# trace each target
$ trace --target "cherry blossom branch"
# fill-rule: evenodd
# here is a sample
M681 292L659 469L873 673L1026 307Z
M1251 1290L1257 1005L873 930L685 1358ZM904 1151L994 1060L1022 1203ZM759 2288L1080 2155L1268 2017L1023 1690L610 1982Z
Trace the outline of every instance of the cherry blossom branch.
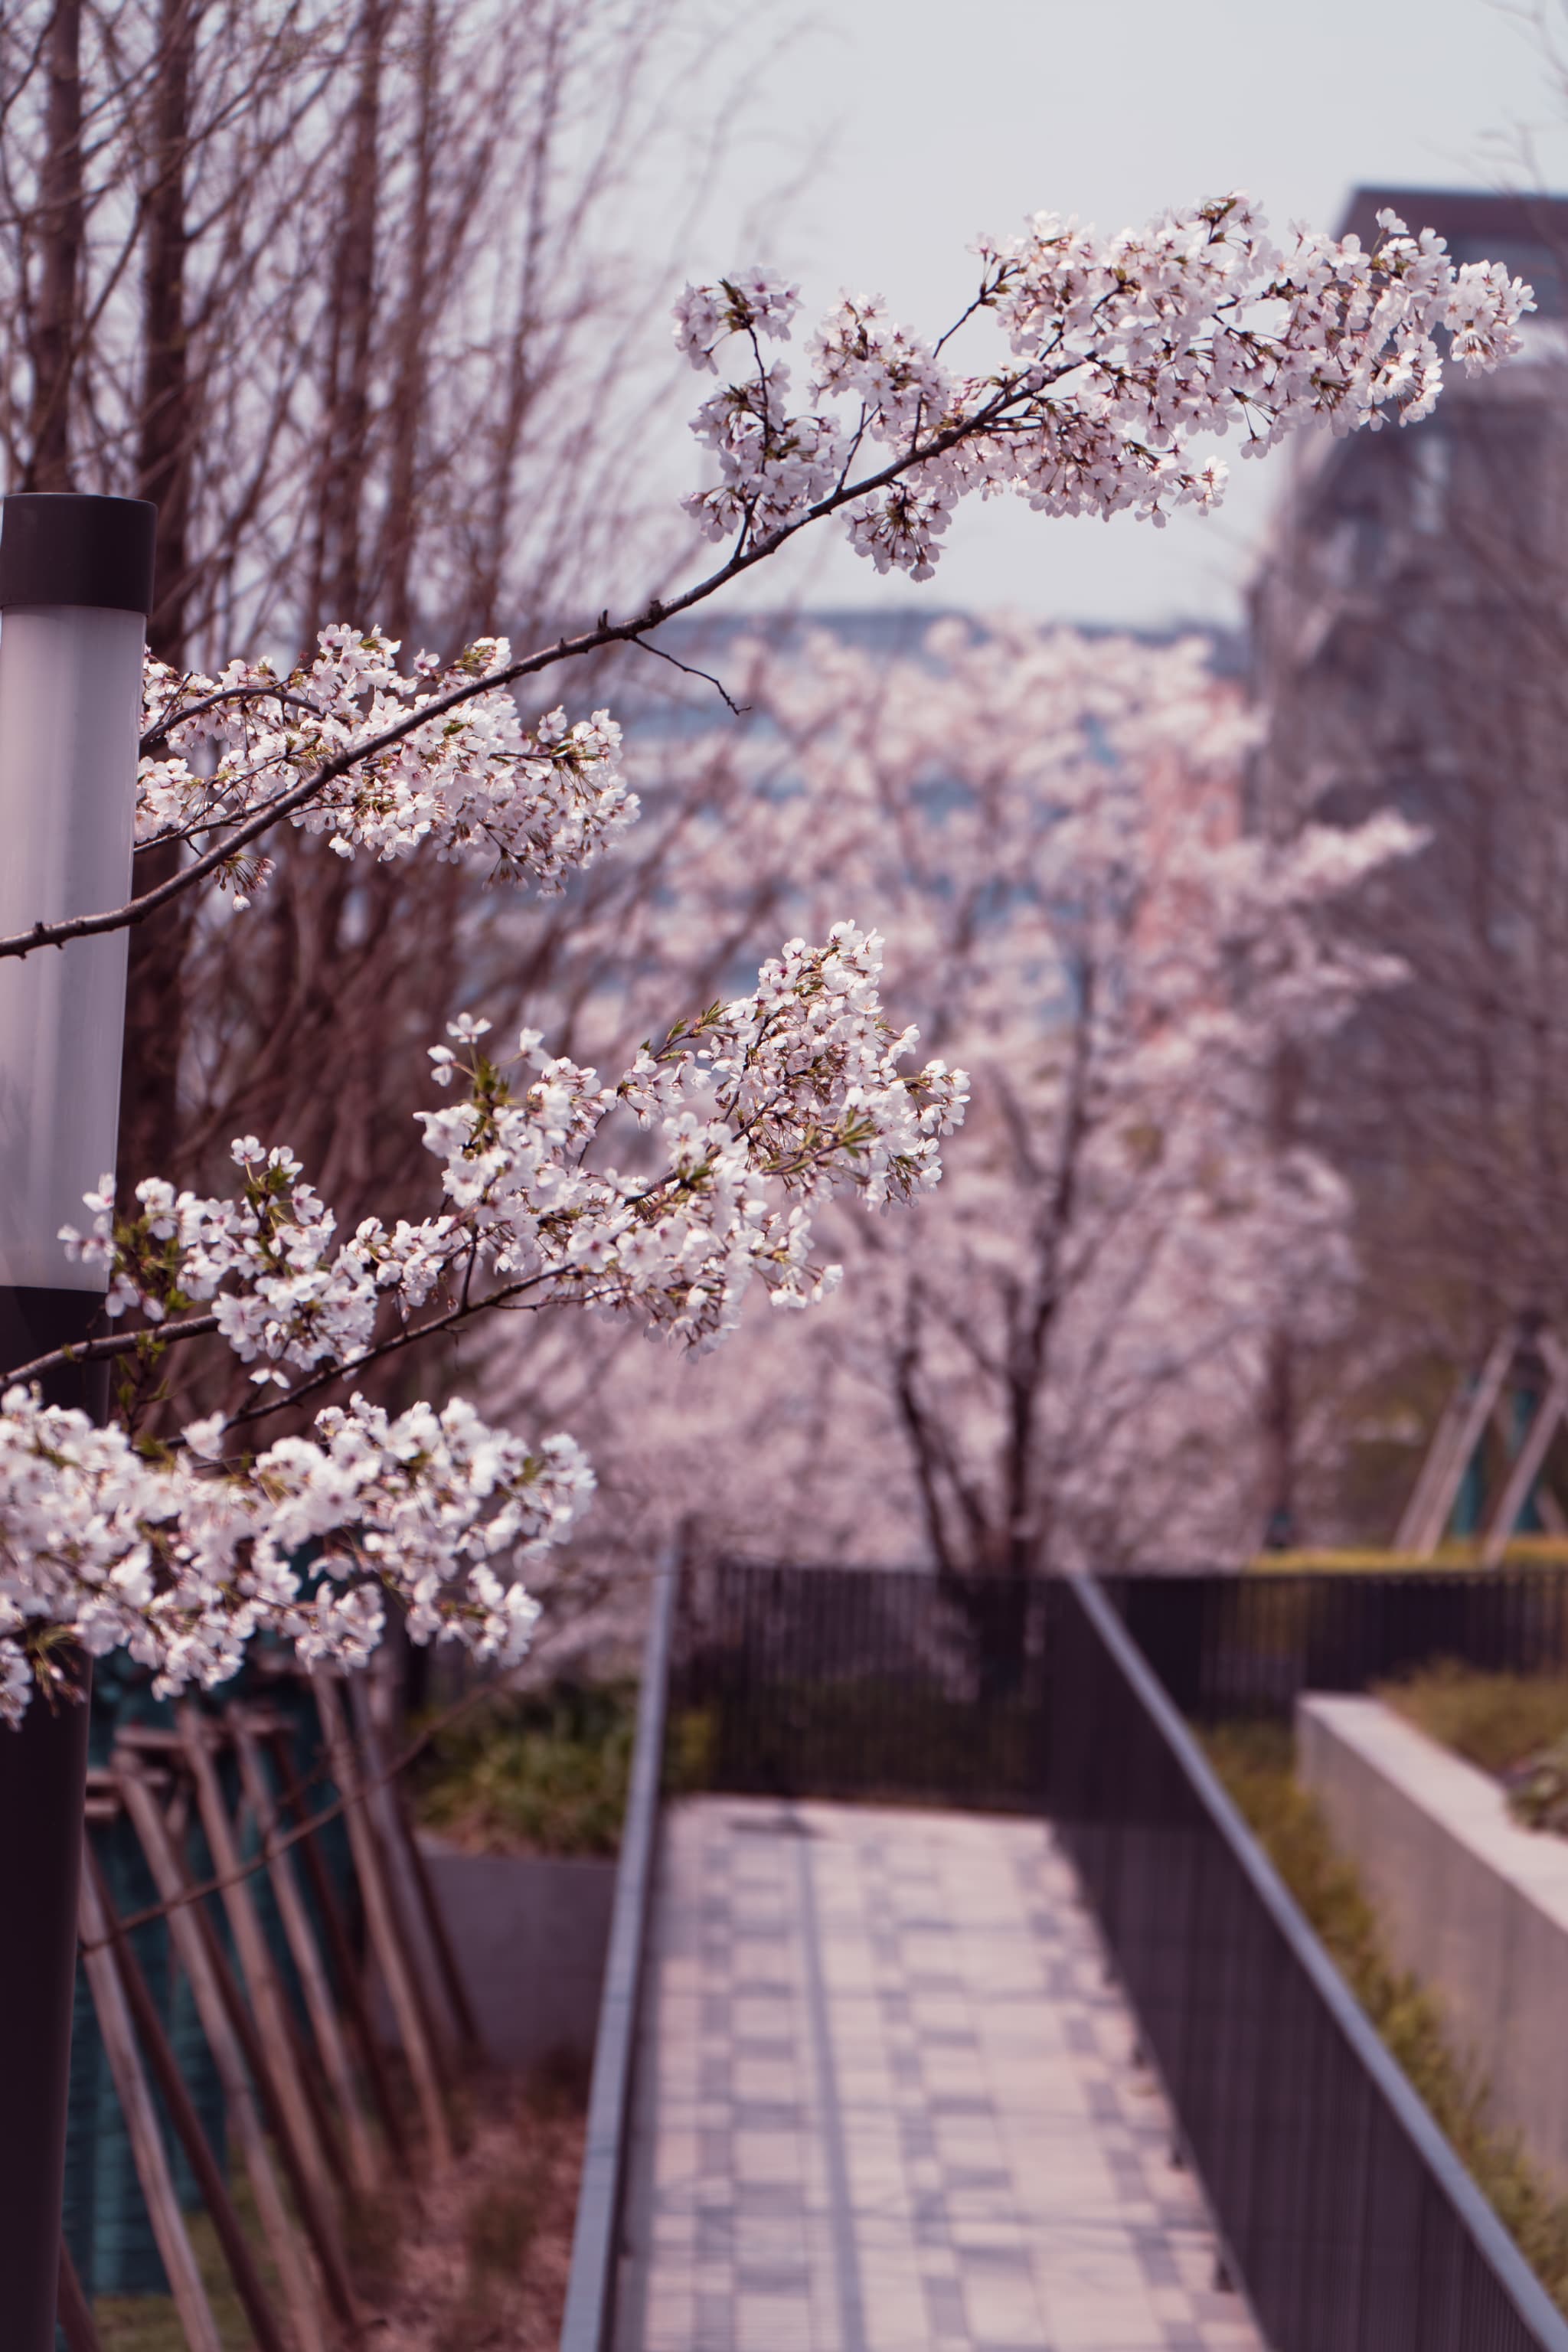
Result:
M514 660L504 641L482 640L447 672L423 655L406 678L384 637L335 625L289 678L237 664L214 682L148 670L148 758L140 779L142 839L211 838L181 872L135 900L0 940L0 959L137 924L205 880L250 882L244 856L280 822L327 834L339 855L486 859L547 889L595 856L635 814L607 712L571 724L556 710L525 730L512 689L529 676L618 643L646 641L817 522L837 515L876 568L929 577L957 501L1003 490L1049 514L1134 512L1159 523L1173 503L1215 504L1224 468L1185 462L1192 436L1243 424L1262 449L1309 415L1344 432L1426 415L1442 380L1436 332L1467 367L1508 357L1529 290L1491 264L1449 265L1440 240L1382 215L1376 250L1305 235L1282 257L1244 200L1233 197L1106 243L1042 215L1011 244L984 247L980 296L1011 354L989 375L963 377L872 303L844 301L813 339L808 406L792 411L785 368L763 364L763 342L787 338L797 294L757 275L686 289L676 339L704 372L732 336L752 373L705 400L694 424L720 478L685 503L726 558L687 591ZM881 940L840 921L818 948L793 939L747 996L710 1007L608 1086L523 1034L518 1055L533 1074L515 1088L479 1047L488 1024L465 1016L433 1052L437 1084L466 1077L466 1097L419 1117L441 1172L441 1208L415 1223L368 1217L344 1240L288 1149L238 1140L239 1197L205 1200L149 1179L122 1225L106 1179L89 1236L61 1236L110 1275L107 1312L140 1311L147 1327L71 1351L75 1360L219 1337L268 1392L301 1372L311 1388L495 1307L548 1301L612 1307L689 1348L711 1347L733 1328L753 1281L784 1310L804 1307L838 1276L809 1262L813 1213L837 1192L875 1207L926 1191L941 1174L940 1140L963 1118L968 1081L940 1060L903 1072L916 1034L895 1032L880 1008ZM190 1423L177 1447L145 1449L16 1385L0 1398L0 1717L17 1720L35 1685L53 1686L62 1643L130 1650L167 1694L231 1675L258 1630L292 1641L305 1658L363 1663L395 1596L416 1642L454 1636L485 1657L521 1654L537 1607L496 1570L566 1539L594 1481L574 1441L490 1430L464 1402L390 1416L356 1395L252 1459L224 1462L225 1415ZM622 1109L660 1136L661 1180L588 1164L607 1121ZM1104 772L1095 762L1082 824L1052 828L1050 856L1092 835ZM1130 1041L1121 1083L1147 1084L1165 1044ZM1165 1074L1185 1086L1212 1018L1205 1012ZM1100 1177L1116 1192L1122 1141L1107 1123ZM405 1329L377 1341L389 1304Z
M61 1233L70 1255L107 1270L109 1315L140 1309L149 1328L89 1344L91 1355L116 1356L219 1332L265 1387L282 1386L291 1402L380 1359L509 1306L566 1303L626 1310L691 1345L710 1346L736 1321L745 1286L760 1276L776 1305L801 1306L833 1278L807 1263L812 1203L844 1188L872 1202L908 1196L937 1181L939 1139L962 1118L967 1082L939 1061L906 1076L897 1067L915 1036L891 1031L878 999L881 941L839 923L822 950L795 941L760 974L757 992L677 1026L656 1054L647 1046L614 1087L564 1060L540 1059L537 1033L523 1034L518 1057L539 1072L520 1092L480 1048L489 1024L465 1014L431 1055L438 1085L467 1076L467 1099L421 1117L426 1146L443 1164L444 1209L416 1224L366 1219L345 1242L289 1152L243 1138L232 1149L245 1182L240 1200L202 1199L151 1179L137 1187L138 1215L117 1222L110 1180L89 1200L92 1231ZM664 1138L663 1173L641 1178L589 1169L585 1156L607 1118L620 1107ZM75 1349L35 1360L32 1376L88 1353ZM385 1304L403 1314L403 1331L376 1334ZM256 1411L203 1426L206 1444ZM290 1389L282 1363L310 1376ZM444 1291L438 1313L418 1311Z
M631 640L639 649L658 657L685 675L699 679L713 688L731 714L738 719L746 715L747 707L735 702L719 677L700 667L683 662L666 648L652 644L646 637L637 636Z
M879 305L843 302L814 341L814 395L853 397L858 420L847 436L821 412L791 418L781 403L788 371L763 366L762 338L787 339L798 296L756 274L688 290L677 309L677 339L697 367L712 370L717 345L739 335L757 373L704 404L694 427L719 457L722 481L685 502L710 537L735 536L728 559L691 588L519 658L474 663L408 710L359 733L235 824L207 852L124 907L40 924L0 942L0 960L138 924L234 864L277 824L300 818L339 782L449 714L563 662L629 642L685 667L647 639L654 628L697 607L814 524L845 513L853 544L878 565L929 577L952 507L961 496L1008 489L1049 512L1133 510L1163 522L1165 500L1214 505L1224 467L1184 470L1180 457L1193 433L1268 418L1250 448L1264 449L1306 415L1326 415L1338 431L1381 425L1385 410L1409 423L1431 409L1442 375L1434 333L1441 326L1466 367L1490 367L1518 346L1514 328L1531 290L1494 264L1449 265L1442 240L1382 214L1375 249L1303 234L1288 258L1266 241L1262 218L1235 194L1104 243L1042 215L1022 239L984 247L982 288L948 335L980 310L994 312L1022 362L987 378L948 378L932 351L886 320ZM242 678L160 719L165 731L262 688ZM866 435L897 445L886 463L851 482L847 472ZM1247 303L1284 315L1278 324L1242 322Z
M808 510L734 555L693 587L669 599L652 598L637 615L622 623L602 619L591 628L454 686L359 743L350 746L239 823L218 844L162 883L117 908L37 923L26 932L0 937L0 960L20 958L47 948L139 925L228 866L240 853L321 795L331 784L404 741L419 729L484 695L509 688L562 662L577 659L616 645L635 643L683 668L664 648L647 643L647 632L692 609L773 554L800 530L894 482L909 468L957 446L965 430L954 425L862 480L828 495ZM167 720L170 726L234 698L213 695ZM246 688L247 699L260 689Z
M224 1339L260 1386L288 1389L287 1362L316 1386L523 1297L617 1307L692 1347L711 1345L738 1321L743 1292L759 1278L776 1306L803 1307L835 1277L807 1263L813 1202L839 1189L876 1204L928 1188L940 1175L939 1140L963 1116L967 1082L940 1062L900 1075L914 1033L895 1034L879 1003L881 941L840 922L821 949L795 940L759 973L756 992L679 1025L611 1087L521 1036L518 1058L538 1073L519 1093L481 1046L489 1024L465 1014L431 1055L438 1085L467 1078L466 1098L420 1115L447 1205L416 1225L365 1219L345 1243L291 1153L243 1137L232 1148L244 1183L238 1199L202 1199L153 1179L137 1186L137 1217L116 1223L110 1179L89 1198L93 1230L61 1234L72 1255L109 1273L108 1313L139 1307L148 1328L37 1362L83 1360L212 1333ZM17 1382L0 1399L0 1718L16 1720L36 1681L52 1688L61 1625L92 1655L122 1645L154 1668L162 1693L226 1676L257 1630L279 1632L306 1656L361 1663L380 1638L388 1592L398 1597L416 1642L454 1635L484 1655L517 1656L538 1612L521 1586L503 1586L490 1561L563 1541L593 1486L585 1460L567 1437L533 1447L483 1424L466 1403L416 1406L395 1421L357 1397L318 1412L311 1434L279 1439L255 1461L222 1461L233 1419L217 1412L186 1426L180 1444L141 1455L122 1428L98 1429ZM588 1168L586 1153L608 1118L620 1108L661 1134L666 1175L652 1180ZM378 1343L374 1327L387 1300L415 1320ZM457 1299L421 1319L422 1305L454 1282Z
M141 1454L120 1427L95 1428L84 1412L43 1405L36 1391L12 1385L0 1399L0 1720L17 1722L37 1684L67 1696L59 1633L94 1657L121 1647L153 1670L158 1696L228 1678L254 1634L266 1630L291 1642L303 1661L363 1664L383 1636L387 1596L397 1598L416 1643L451 1637L505 1664L522 1655L540 1609L521 1584L504 1585L491 1563L534 1557L565 1539L593 1491L593 1473L571 1439L549 1436L537 1446L487 1427L468 1404L417 1405L395 1419L359 1398L318 1414L311 1436L281 1439L252 1463L224 1470L203 1459L195 1443L178 1454Z
M110 1335L62 1347L16 1368L6 1377L13 1382L29 1382L58 1369L105 1360L214 1333L219 1328L216 1314L206 1314L165 1323L153 1323L132 1331Z

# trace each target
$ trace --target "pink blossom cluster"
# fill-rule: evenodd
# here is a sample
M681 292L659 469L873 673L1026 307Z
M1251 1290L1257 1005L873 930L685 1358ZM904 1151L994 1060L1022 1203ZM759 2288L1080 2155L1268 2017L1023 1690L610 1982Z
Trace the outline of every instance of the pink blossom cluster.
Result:
M496 1303L577 1302L636 1314L650 1330L705 1347L733 1328L753 1277L776 1307L803 1307L837 1278L809 1262L813 1204L845 1189L874 1205L928 1190L940 1177L939 1139L962 1119L967 1080L938 1060L902 1075L916 1033L894 1033L880 1006L881 940L841 921L816 950L796 939L762 970L755 992L682 1024L613 1085L520 1037L518 1087L482 1049L490 1024L466 1014L431 1053L437 1084L466 1080L465 1099L420 1115L447 1205L416 1224L365 1220L345 1243L292 1152L241 1138L232 1149L244 1182L235 1198L201 1197L153 1179L138 1185L136 1218L116 1223L111 1178L88 1198L91 1229L61 1231L68 1254L106 1269L111 1314L138 1310L156 1335L202 1307L258 1382L288 1384L285 1364L319 1375L372 1357L384 1299L407 1318L434 1299L448 1320ZM14 1386L0 1411L0 1714L15 1721L47 1660L28 1629L67 1627L94 1655L121 1644L156 1670L163 1691L224 1678L258 1629L288 1635L305 1656L361 1663L381 1635L386 1594L397 1596L416 1642L449 1634L488 1658L519 1655L535 1611L523 1588L498 1572L565 1538L594 1485L574 1441L552 1436L537 1448L486 1426L466 1403L388 1416L358 1398L238 1467L223 1465L227 1423L220 1413L186 1428L184 1445L148 1459L126 1437ZM623 1106L657 1142L658 1163L637 1173L588 1166L587 1156L605 1122Z
M675 310L677 342L697 368L716 373L719 349L732 340L751 362L700 407L692 429L716 458L718 479L685 501L706 535L750 554L825 512L843 509L851 543L878 566L931 577L942 536L961 497L1013 492L1047 514L1132 512L1161 523L1174 505L1213 506L1223 491L1225 467L1190 457L1193 437L1241 428L1247 455L1263 451L1306 417L1326 417L1337 433L1426 415L1441 386L1440 331L1466 370L1491 367L1518 349L1516 326L1531 291L1496 263L1451 264L1442 237L1381 213L1375 246L1301 231L1282 249L1248 198L1238 193L1108 239L1043 213L1017 238L979 245L980 282L960 325L988 315L1005 335L1008 357L984 373L952 372L942 355L952 331L931 346L889 320L881 302L843 299L812 339L805 406L792 408L788 367L763 359L763 339L788 340L799 293L759 271L686 289Z
M45 1636L67 1633L93 1656L121 1647L153 1670L160 1696L227 1678L257 1633L289 1639L305 1660L362 1665L383 1634L387 1599L400 1602L415 1642L453 1637L479 1657L514 1662L525 1651L538 1607L510 1570L564 1540L593 1490L592 1473L571 1438L552 1436L536 1447L487 1426L467 1403L418 1404L395 1418L359 1398L318 1414L312 1435L285 1438L241 1466L222 1468L203 1454L222 1439L214 1425L192 1425L185 1448L148 1457L118 1427L95 1428L82 1412L42 1405L34 1391L14 1385L0 1401L0 1720L18 1721L36 1679L51 1686L58 1652Z
M686 1344L710 1345L735 1325L753 1277L779 1307L803 1307L837 1278L810 1262L813 1204L835 1191L852 1191L872 1207L930 1189L941 1177L940 1139L962 1119L968 1081L938 1059L906 1076L898 1066L918 1043L915 1031L893 1032L879 1002L882 940L839 922L821 949L795 940L761 971L756 991L677 1027L657 1051L646 1045L616 1085L564 1059L541 1057L536 1032L520 1037L518 1086L481 1048L490 1024L466 1014L431 1053L437 1084L466 1078L465 1099L417 1116L441 1171L445 1206L416 1223L364 1219L346 1241L290 1151L242 1138L231 1148L245 1181L236 1198L204 1197L148 1179L137 1186L137 1217L116 1223L110 1178L89 1199L91 1230L61 1229L68 1255L107 1270L112 1315L135 1307L155 1327L203 1307L258 1384L289 1385L284 1364L310 1372L352 1366L373 1351L384 1299L407 1318L435 1299L448 1317L502 1300L538 1307L570 1300L626 1313ZM589 1151L619 1106L656 1139L656 1163L631 1171L590 1165Z
M385 861L427 847L440 859L479 863L493 878L549 887L611 843L637 813L618 770L621 731L605 710L573 723L559 708L525 728L511 691L501 686L448 699L510 662L507 640L481 638L447 671L421 655L410 677L396 667L396 642L337 625L321 631L315 658L282 677L267 664L231 663L217 678L180 675L152 660L147 665L143 736L154 749L142 763L138 787L137 841L198 837L254 817L320 777L320 787L281 813L347 858L361 848ZM253 885L257 869L239 864L228 877L239 888ZM397 740L367 749L401 726Z

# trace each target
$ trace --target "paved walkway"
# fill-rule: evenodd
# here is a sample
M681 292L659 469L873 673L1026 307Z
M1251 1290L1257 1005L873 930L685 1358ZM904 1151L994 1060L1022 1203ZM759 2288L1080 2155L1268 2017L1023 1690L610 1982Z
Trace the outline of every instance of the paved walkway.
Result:
M880 1809L702 1798L668 1808L656 1906L648 2039L642 2053L628 2222L631 2243L616 2352L1261 2352L1238 2297L1215 2289L1213 2241L1191 2176L1171 2165L1168 2116L1148 2074L1132 2066L1130 2021L1104 1971L1068 1871L1039 1824Z

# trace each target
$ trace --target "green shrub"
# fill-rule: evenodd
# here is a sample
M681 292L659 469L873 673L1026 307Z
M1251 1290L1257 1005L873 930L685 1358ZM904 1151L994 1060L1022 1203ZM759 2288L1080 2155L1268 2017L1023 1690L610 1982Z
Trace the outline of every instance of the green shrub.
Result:
M1377 1695L1422 1731L1488 1773L1500 1777L1523 1765L1568 1735L1568 1675L1483 1673L1447 1660L1380 1688Z
M1352 1868L1336 1853L1317 1803L1294 1778L1291 1736L1282 1725L1250 1723L1221 1726L1205 1742L1218 1775L1411 2084L1558 2305L1568 2312L1568 2200L1558 2197L1525 2155L1516 2135L1496 2129L1489 2120L1487 2087L1453 2050L1439 2002L1413 1976L1395 1970L1384 1950L1375 1915Z
M439 1734L420 1766L413 1792L418 1822L471 1853L613 1856L618 1849L636 1722L637 1687L629 1683L594 1686L562 1683L538 1693L510 1694L491 1699Z
M1563 1737L1539 1753L1508 1791L1509 1807L1515 1818L1531 1829L1568 1836L1568 1737Z

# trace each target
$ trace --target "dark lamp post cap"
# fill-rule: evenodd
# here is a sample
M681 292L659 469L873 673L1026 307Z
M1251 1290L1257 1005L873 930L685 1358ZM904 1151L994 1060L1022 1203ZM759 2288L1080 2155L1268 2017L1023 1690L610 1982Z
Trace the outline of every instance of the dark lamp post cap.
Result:
M0 612L15 606L86 606L128 611L147 616L152 610L156 507L148 501L104 496L61 493L12 493L0 499Z

